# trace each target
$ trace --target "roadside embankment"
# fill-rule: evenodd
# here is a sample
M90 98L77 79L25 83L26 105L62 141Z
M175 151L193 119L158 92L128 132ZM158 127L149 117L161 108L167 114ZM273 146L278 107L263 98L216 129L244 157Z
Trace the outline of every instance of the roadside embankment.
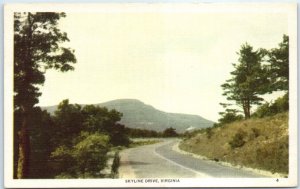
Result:
M221 127L209 129L205 132L201 132L190 138L185 139L179 144L179 148L184 151L199 155L208 159L219 162L227 162L228 165L242 167L249 167L258 170L268 171L271 173L278 173L277 176L286 177L288 174L288 161L289 157L288 150L289 145L288 142L288 112L286 113L281 113L274 116L258 119L253 118L248 120L240 121L228 124Z

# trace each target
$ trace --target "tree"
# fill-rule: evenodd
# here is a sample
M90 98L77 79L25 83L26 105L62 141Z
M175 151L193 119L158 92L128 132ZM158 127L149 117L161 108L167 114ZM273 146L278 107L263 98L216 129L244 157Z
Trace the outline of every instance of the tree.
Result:
M269 92L276 91L288 91L289 83L289 37L286 35L283 36L283 41L279 44L279 48L274 48L269 51L268 55L269 59L268 61L270 64L270 69L269 73L272 81L271 91Z
M233 64L235 70L231 72L232 78L226 81L222 86L224 91L223 95L227 96L227 100L231 101L235 101L235 103L243 109L245 119L250 118L250 114L251 106L255 104L259 104L263 99L258 95L263 94L267 91L267 87L269 83L269 81L267 77L265 68L261 64L265 55L265 50L260 50L254 51L252 46L246 43L247 44L242 45L240 50L238 54L240 56L238 60L240 64Z
M220 125L221 125L229 123L236 121L244 119L243 118L243 116L239 114L238 113L237 115L238 111L234 109L226 109L225 112L222 112L218 113L222 116L218 121Z
M178 133L175 131L177 130L171 127L170 128L166 128L163 132L163 137L174 137L178 136Z
M55 128L55 133L53 137L52 137L54 145L65 145L69 147L73 145L72 141L75 137L79 135L82 130L84 129L84 125L83 125L85 117L82 113L82 109L80 105L76 104L69 104L69 100L63 100L58 106L56 111L54 113L53 122L54 120Z
M69 40L66 33L61 32L58 27L58 21L61 17L65 17L65 13L57 13L49 12L45 13L41 12L37 13L29 12L23 13L15 13L14 16L14 111L20 111L21 122L20 120L20 130L18 134L19 139L18 152L17 178L24 178L28 177L30 148L29 131L30 113L33 109L34 105L38 103L38 98L41 94L39 91L38 85L44 84L45 79L44 74L46 70L51 68L65 72L73 69L70 63L75 63L76 59L73 50L61 46L61 43Z
M110 143L115 146L129 146L130 141L128 136L124 125L118 123L114 125L109 134L110 138Z

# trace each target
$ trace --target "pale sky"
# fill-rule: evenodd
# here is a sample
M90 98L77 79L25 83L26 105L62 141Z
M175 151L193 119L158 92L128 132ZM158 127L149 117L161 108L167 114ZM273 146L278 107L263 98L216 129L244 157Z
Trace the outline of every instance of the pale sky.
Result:
M46 82L41 89L40 106L56 105L64 99L69 99L71 103L91 104L126 98L138 99L163 111L180 113L195 114L216 122L219 117L218 112L223 111L220 102L225 102L220 85L230 78L230 72L233 68L232 63L237 62L238 57L236 53L246 41L256 49L261 47L267 49L276 47L281 40L283 35L288 33L287 15L276 13L191 13L143 13L136 13L67 13L67 17L62 19L60 23L61 30L67 32L70 41L67 45L74 49L78 62L74 66L76 70L64 73L50 70L46 72Z

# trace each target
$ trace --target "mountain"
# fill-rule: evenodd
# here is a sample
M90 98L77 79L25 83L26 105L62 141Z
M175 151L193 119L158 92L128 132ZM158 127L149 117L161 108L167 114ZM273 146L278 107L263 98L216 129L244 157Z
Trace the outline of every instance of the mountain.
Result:
M183 132L187 130L197 129L209 127L213 126L213 122L203 118L197 115L181 114L177 113L169 113L158 110L153 107L135 99L119 99L103 103L95 104L102 107L106 107L109 109L115 109L118 111L123 113L123 116L120 122L128 127L132 128L149 129L158 131L162 131L167 128L171 127L175 128L177 132ZM42 107L52 114L56 110L57 106L51 106L47 107Z

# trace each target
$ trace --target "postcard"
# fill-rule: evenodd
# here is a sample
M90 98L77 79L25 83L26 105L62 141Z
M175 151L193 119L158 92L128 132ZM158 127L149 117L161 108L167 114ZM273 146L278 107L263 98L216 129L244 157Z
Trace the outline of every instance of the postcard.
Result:
M4 8L5 13L4 90L4 183L6 188L123 187L291 187L297 185L298 149L297 138L297 3L109 3L87 4L34 4L6 4Z

